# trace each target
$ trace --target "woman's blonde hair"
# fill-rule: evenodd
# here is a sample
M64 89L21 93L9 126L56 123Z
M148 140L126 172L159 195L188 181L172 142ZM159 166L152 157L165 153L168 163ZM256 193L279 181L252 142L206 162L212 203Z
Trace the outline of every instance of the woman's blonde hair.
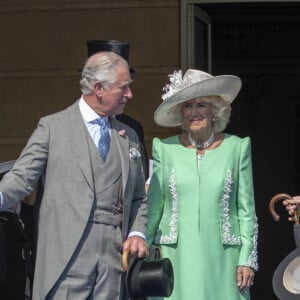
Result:
M214 133L219 133L224 131L228 124L230 120L231 112L231 106L228 102L223 100L220 96L214 95L210 95L212 96L207 96L201 97L199 97L212 105L212 113L214 121L213 122ZM183 125L183 121L182 123L182 127L185 131L186 129ZM181 112L183 103L180 104Z

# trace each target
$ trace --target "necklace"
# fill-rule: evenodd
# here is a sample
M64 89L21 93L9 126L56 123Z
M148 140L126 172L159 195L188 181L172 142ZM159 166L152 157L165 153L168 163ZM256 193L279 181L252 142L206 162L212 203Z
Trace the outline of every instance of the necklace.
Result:
M195 141L191 136L189 131L188 135L188 139L190 144L195 148L199 150L202 150L209 147L213 142L214 140L214 134L213 129L210 136L205 142L201 143L199 143L199 144L195 142Z

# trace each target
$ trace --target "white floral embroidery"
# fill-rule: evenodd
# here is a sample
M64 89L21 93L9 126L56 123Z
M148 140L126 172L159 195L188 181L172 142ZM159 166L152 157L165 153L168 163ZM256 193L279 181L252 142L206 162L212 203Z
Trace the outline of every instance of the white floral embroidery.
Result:
M241 238L231 234L230 214L230 194L232 189L231 188L233 181L232 176L232 172L229 170L227 170L226 173L224 188L224 193L221 202L221 219L222 243L233 245L240 245L241 243Z
M163 101L165 101L179 92L188 87L196 83L213 77L209 74L205 72L197 70L190 69L189 68L183 76L182 74L182 70L174 71L173 74L168 75L170 82L168 85L167 83L163 89L164 93L165 92L162 96Z
M257 219L256 217L256 221L254 229L253 244L253 248L249 258L247 262L244 264L242 265L247 266L252 268L256 271L259 269L258 262L257 242L258 238L258 224Z
M233 181L232 177L232 173L229 169L226 173L224 188L224 194L221 203L221 209L223 212L222 217L222 226L221 224L222 232L222 243L233 245L241 245L241 238L231 234L230 213L230 194L232 190L231 186L232 186ZM256 272L258 269L258 255L257 250L258 228L257 217L254 230L253 243L253 248L247 262L241 265L246 266L253 268Z
M169 224L169 228L170 228L169 234L165 235L161 235L160 239L160 243L168 243L173 242L176 240L177 234L177 216L178 218L177 211L177 195L175 177L175 170L173 169L170 176L169 182L169 186L172 199L172 209L171 220Z
M131 159L135 159L141 157L141 155L139 151L135 148L130 148L129 153L130 160Z

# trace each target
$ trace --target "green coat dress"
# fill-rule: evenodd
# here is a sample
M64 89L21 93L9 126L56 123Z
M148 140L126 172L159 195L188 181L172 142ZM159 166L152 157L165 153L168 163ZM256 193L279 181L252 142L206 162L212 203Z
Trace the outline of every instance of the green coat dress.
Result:
M162 140L155 138L153 142L153 173L148 193L148 210L147 241L149 245L153 243L160 246L163 257L167 257L171 260L174 271L174 289L172 295L167 299L186 300L233 300L250 299L250 291L239 292L236 283L236 268L239 264L258 270L257 257L257 226L254 201L250 139L225 134L225 138L219 147L212 150L206 150L203 156L196 155L196 150L181 146L178 135Z

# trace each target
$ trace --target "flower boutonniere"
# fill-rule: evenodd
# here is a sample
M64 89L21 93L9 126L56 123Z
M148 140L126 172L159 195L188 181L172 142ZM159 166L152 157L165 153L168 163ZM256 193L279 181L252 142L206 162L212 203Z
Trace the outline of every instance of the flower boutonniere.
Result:
M130 148L129 153L130 160L131 159L135 159L141 157L141 155L139 151L135 148L133 147L134 148Z
M124 137L126 132L124 129L119 131L119 135Z

